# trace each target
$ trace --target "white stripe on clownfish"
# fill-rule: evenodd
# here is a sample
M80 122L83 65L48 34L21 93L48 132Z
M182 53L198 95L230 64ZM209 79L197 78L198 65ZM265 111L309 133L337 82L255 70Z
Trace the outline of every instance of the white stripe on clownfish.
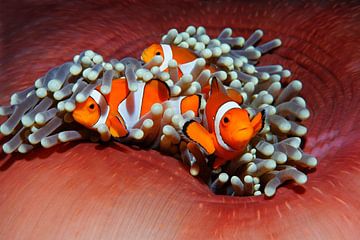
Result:
M215 129L216 138L221 147L229 151L234 151L234 149L229 146L229 145L225 143L221 135L220 128L220 123L223 117L229 110L237 108L241 108L238 103L237 103L233 101L229 101L221 105L219 109L217 110L214 122L214 131Z
M145 84L147 83L143 82L138 82L138 87L137 91L133 92L129 92L131 93L119 104L118 108L118 112L122 117L126 126L127 129L131 129L140 119L140 117L142 106L144 99L143 99Z
M173 110L174 112L174 114L181 114L181 103L182 99L186 96L182 96L177 98L172 98L163 103L163 106L167 109L169 108Z
M145 84L144 82L139 82L138 85L139 86L138 90L134 92L130 92L130 94L120 103L118 107L118 111L119 115L123 118L125 125L126 129L130 129L139 121L143 100L143 96ZM100 116L98 120L92 127L97 130L100 124L105 124L108 118L110 110L110 107L107 102L105 97L95 88L90 95L98 105L100 109Z
M160 68L160 71L163 71L168 68L168 62L173 59L173 53L170 45L164 44L159 45L162 47L164 58L162 63L159 68ZM187 63L179 64L178 65L179 68L183 75L185 75L190 74L194 67L196 63L197 59Z
M100 109L100 116L98 120L92 127L96 129L101 125L99 124L105 124L109 114L110 110L110 108L105 98L102 93L101 94L98 90L94 89L91 93L90 96L98 105Z
M160 68L160 71L163 71L168 68L168 62L173 59L173 55L172 53L171 46L166 44L161 44L160 46L162 47L164 58L162 63L159 68Z

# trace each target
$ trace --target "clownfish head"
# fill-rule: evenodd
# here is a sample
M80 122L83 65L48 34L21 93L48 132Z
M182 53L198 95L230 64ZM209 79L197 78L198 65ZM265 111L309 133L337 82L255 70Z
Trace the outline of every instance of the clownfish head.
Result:
M248 112L240 107L240 105L227 95L225 88L219 80L214 77L211 83L211 92L205 109L207 117L207 123L210 131L214 133L219 144L224 148L242 151L253 137L263 128L264 116L264 112L259 113L251 120Z
M219 131L224 142L232 148L236 150L243 150L244 146L246 146L253 137L261 130L263 123L262 124L263 118L262 113L257 114L251 121L249 114L245 109L237 108L233 108L224 113L223 117L221 119L219 126Z
M86 101L81 103L77 103L75 109L72 113L72 115L75 121L88 128L91 128L96 124L100 117L101 112L100 109L99 105L97 104L93 98L89 97Z
M153 57L157 55L164 57L163 49L162 48L160 44L152 44L152 45L145 49L142 54L141 57L142 61L144 61L146 63L150 62Z

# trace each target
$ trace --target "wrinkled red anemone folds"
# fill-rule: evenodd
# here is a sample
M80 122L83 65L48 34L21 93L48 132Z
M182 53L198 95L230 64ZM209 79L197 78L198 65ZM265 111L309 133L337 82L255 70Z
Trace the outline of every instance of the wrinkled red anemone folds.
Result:
M118 144L100 145L86 142L63 145L50 149L38 148L25 156L16 154L8 157L1 153L0 172L0 235L2 239L216 239L261 239L353 239L360 234L358 227L360 223L360 158L359 121L360 97L360 70L359 35L360 5L355 2L312 2L300 3L271 1L250 3L237 1L211 1L167 3L108 1L100 3L96 1L39 1L34 2L29 0L21 3L10 1L2 4L1 13L0 89L1 95L0 104L7 104L11 93L29 86L50 68L71 59L75 55L85 49L91 49L103 55L105 59L139 56L142 50L151 43L159 41L161 34L174 27L180 30L191 24L205 26L209 34L215 36L223 27L232 27L236 35L248 36L253 31L259 28L265 31L264 41L279 37L282 41L282 47L263 59L261 64L282 64L293 73L291 79L300 79L303 83L302 95L306 100L312 115L304 124L309 128L304 150L316 156L320 162L317 169L309 174L309 180L303 188L291 183L279 189L274 198L217 196L210 193L208 187L189 175L187 170L175 159L152 150L145 150Z

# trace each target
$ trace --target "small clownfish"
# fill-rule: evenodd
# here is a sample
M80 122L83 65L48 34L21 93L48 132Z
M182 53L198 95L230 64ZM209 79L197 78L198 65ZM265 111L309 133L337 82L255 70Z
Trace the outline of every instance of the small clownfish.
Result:
M247 111L239 106L239 102L227 95L225 88L219 80L214 77L211 84L210 96L207 102L204 113L205 117L203 121L206 128L202 125L194 120L191 120L185 123L182 130L184 134L189 140L198 144L205 150L207 155L215 155L215 161L213 167L215 169L219 167L229 160L231 160L241 155L252 138L263 128L264 124L265 115L264 111L260 112L251 120Z
M138 89L134 92L129 91L126 78L113 79L112 85L112 89L110 93L106 95L102 94L98 87L92 91L88 99L84 102L76 104L76 107L72 114L75 121L90 129L97 129L100 124L105 124L109 129L111 135L116 138L126 137L129 133L129 131L146 113L150 112L152 105L156 103L170 102L172 108L178 108L177 112L183 113L189 110L193 110L197 116L200 108L201 96L199 95L184 96L179 98L170 99L170 91L165 82L158 80L151 80L147 82L138 82Z
M176 46L177 45L159 44L153 44L144 50L140 58L146 63L150 62L154 56L159 55L163 57L163 61L159 68L160 68L160 71L168 71L168 64L169 60L173 59L177 61L178 67L178 76L180 77L186 74L190 74L194 67L197 59L199 58L195 53L188 49ZM216 70L213 66L206 66L206 68L213 72Z

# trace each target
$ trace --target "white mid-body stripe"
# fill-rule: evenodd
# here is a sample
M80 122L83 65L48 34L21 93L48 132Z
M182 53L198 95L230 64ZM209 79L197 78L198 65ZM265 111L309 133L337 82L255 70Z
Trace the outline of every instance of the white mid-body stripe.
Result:
M168 62L173 59L173 53L170 45L165 44L161 44L162 50L163 50L164 58L162 63L159 68L160 68L160 71L163 71L168 68ZM197 59L187 63L181 64L178 65L179 68L183 75L185 75L190 74L194 67L196 63Z
M105 124L109 114L110 110L110 108L105 98L99 91L95 89L91 92L90 96L98 105L100 109L100 116L98 120L92 127L96 129L98 128L100 124Z
M120 103L118 107L118 111L119 113L122 117L124 121L127 128L128 129L130 129L139 121L140 117L143 100L143 96L144 92L145 82L140 82L139 80L138 84L138 90L134 92L130 92L129 96Z
M214 124L215 132L217 140L220 145L220 146L229 151L233 151L235 150L225 143L221 135L220 130L220 124L222 117L223 119L224 114L228 112L229 110L239 108L240 110L240 106L237 103L233 101L229 101L229 102L224 103L217 111L215 118Z
M162 50L163 50L164 58L162 63L159 68L160 68L160 71L163 71L168 68L168 63L172 58L173 60L173 55L172 50L170 45L165 44L161 44Z

